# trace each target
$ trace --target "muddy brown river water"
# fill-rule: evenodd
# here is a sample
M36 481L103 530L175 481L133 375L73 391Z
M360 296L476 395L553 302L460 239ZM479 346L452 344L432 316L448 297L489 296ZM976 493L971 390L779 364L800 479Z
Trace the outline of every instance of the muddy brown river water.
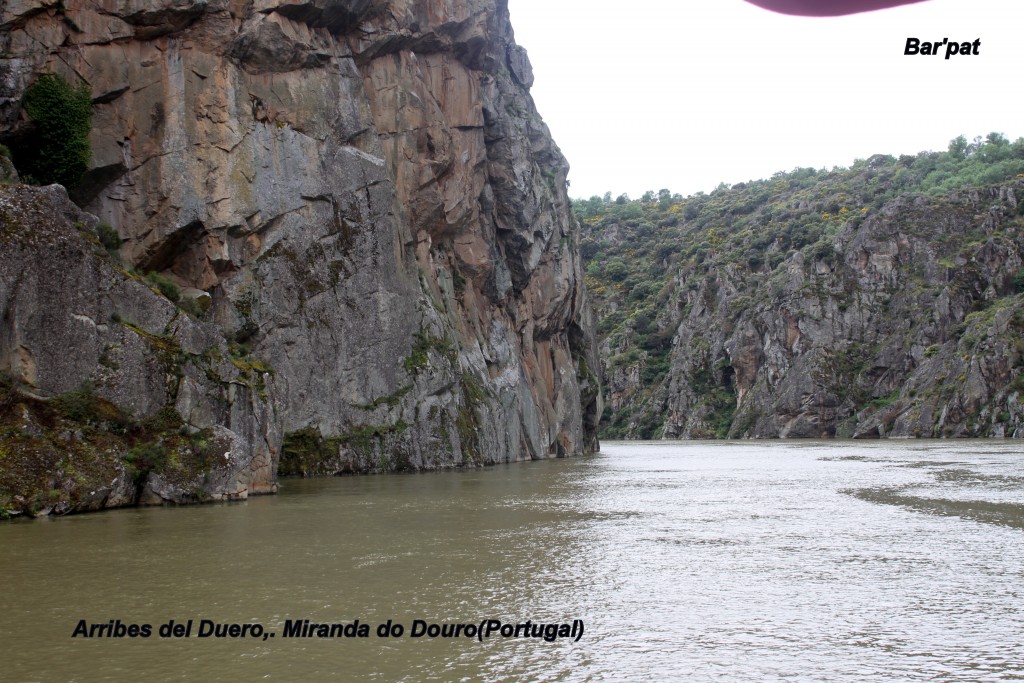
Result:
M0 600L0 681L944 681L1024 681L1024 445L1013 441L781 442L606 443L598 456L454 472L285 481L282 494L227 505L140 509L0 524L3 588ZM306 622L336 626L337 637L321 637ZM460 624L458 637L414 636L414 628L451 633ZM388 620L402 635L377 636ZM114 637L134 625L139 635Z

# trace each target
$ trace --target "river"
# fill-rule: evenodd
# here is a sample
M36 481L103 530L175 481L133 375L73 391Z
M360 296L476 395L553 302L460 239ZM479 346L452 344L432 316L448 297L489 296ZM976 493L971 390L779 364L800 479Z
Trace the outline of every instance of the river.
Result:
M1024 447L1012 441L780 442L606 442L600 455L452 472L285 481L281 494L233 504L137 509L0 524L4 585L0 602L0 681L235 681L993 681L1024 680ZM300 637L305 619L313 623L364 625L369 637ZM458 638L412 637L423 624L465 624ZM245 637L197 637L212 624L250 624ZM376 630L388 621L404 633L380 638ZM189 637L175 637L171 620L183 630L192 619ZM151 635L128 637L131 625Z

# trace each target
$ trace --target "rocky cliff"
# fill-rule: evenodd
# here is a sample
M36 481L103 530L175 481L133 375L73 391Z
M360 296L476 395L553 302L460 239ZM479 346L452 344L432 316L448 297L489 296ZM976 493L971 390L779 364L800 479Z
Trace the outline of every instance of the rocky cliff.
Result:
M515 44L504 0L319 0L253 3L150 0L7 3L0 18L0 139L18 151L32 129L21 108L24 94L41 72L91 87L93 106L90 168L71 196L88 214L75 215L53 190L19 190L7 213L5 239L17 241L38 222L18 212L34 202L60 208L48 230L71 251L58 260L41 241L5 254L0 369L11 375L12 391L44 402L89 382L97 401L110 403L136 424L173 405L181 433L221 429L255 465L230 486L214 483L193 487L196 497L272 489L277 474L319 474L416 469L571 455L594 450L601 395L591 368L598 368L577 250L577 229L565 191L567 166L529 97L533 76L526 52ZM148 368L147 334L167 341L186 357L165 371ZM86 475L76 485L65 472L51 477L60 503L72 509L94 482ZM174 284L192 304L181 311L148 288L140 272ZM123 243L109 258L89 237L96 223L112 226ZM136 354L111 369L111 348ZM33 298L25 282L40 282ZM111 446L110 462L124 456Z
M992 144L975 143L974 157L932 154L898 159L880 156L829 173L805 169L688 198L650 193L641 200L579 202L588 235L582 243L599 309L608 382L608 437L658 438L901 437L1024 436L1024 174L1024 140L1012 145L998 136ZM970 187L975 174L1007 180ZM944 184L964 184L963 190L935 186L944 175Z
M693 437L713 433L722 417L720 409L701 392L701 381L736 398L728 437L863 437L1024 436L1024 297L1014 292L1013 278L1021 269L1024 244L1018 220L1008 224L1004 217L1016 213L1019 185L939 199L902 197L858 225L847 224L835 235L829 249L791 254L768 281L753 285L739 269L715 268L703 287L686 295L690 308L673 353L665 436Z

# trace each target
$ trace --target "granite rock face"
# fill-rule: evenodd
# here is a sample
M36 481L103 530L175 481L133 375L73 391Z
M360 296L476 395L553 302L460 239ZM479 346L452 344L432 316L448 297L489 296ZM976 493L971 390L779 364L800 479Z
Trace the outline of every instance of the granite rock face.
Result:
M667 409L663 425L665 438L756 437L1024 437L1024 295L1019 293L1024 251L1021 229L1018 182L1003 186L956 192L947 197L901 196L864 220L847 222L824 251L793 251L767 283L752 289L750 273L738 267L714 268L698 291L687 291L678 303L687 312L673 338L672 366L661 393ZM628 381L618 382L628 394Z
M0 300L3 310L0 343L5 375L0 398L0 506L27 513L83 511L146 502L193 502L241 498L276 490L275 466L281 439L280 409L274 400L274 377L253 360L232 353L216 326L193 319L139 278L130 274L100 246L92 231L97 220L73 205L60 185L46 187L0 186Z
M158 272L211 304L200 319L274 371L266 390L276 421L267 447L273 470L283 443L282 472L300 474L417 469L571 455L594 450L601 407L588 303L580 274L576 226L565 191L567 167L528 95L533 76L526 52L515 45L504 0L336 0L231 2L128 0L7 3L0 21L0 139L17 141L30 126L20 109L22 95L39 72L54 72L91 86L94 100L91 167L72 198L124 238L119 257L138 270ZM97 372L85 362L66 377L71 385Z

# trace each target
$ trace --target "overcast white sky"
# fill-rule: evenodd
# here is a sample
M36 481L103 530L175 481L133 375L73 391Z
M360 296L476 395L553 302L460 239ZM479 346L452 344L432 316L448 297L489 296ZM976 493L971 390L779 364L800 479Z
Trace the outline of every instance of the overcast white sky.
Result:
M833 18L802 18L775 14L738 0L508 0L517 42L528 50L536 78L532 91L540 113L571 165L571 197L627 193L635 199L648 190L666 188L684 195L730 183L766 177L799 166L825 167L844 166L875 153L902 154L945 149L950 138L1001 132L1013 140L1024 135L1023 37L1024 0L937 0L869 13ZM929 40L982 41L978 57L904 56L907 37Z

